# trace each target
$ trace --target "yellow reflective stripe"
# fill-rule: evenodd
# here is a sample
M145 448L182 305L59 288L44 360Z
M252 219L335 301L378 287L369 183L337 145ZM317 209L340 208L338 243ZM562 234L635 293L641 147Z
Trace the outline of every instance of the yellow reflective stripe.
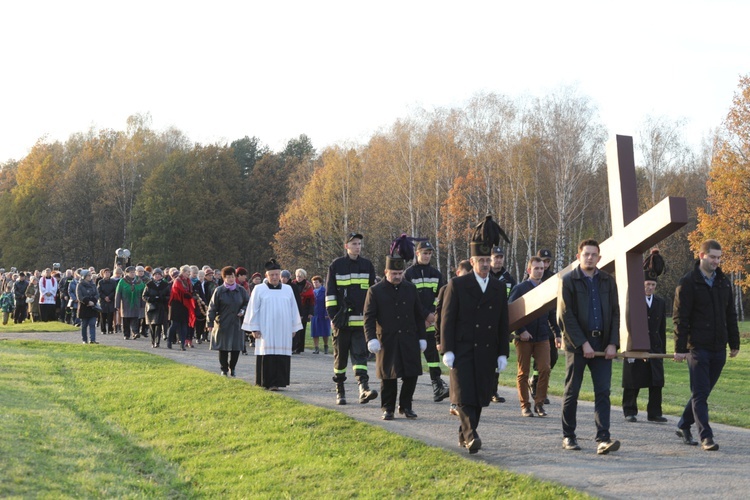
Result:
M362 370L367 371L367 365L353 365L353 370Z
M428 368L439 368L440 366L440 362L434 362L432 363L428 362L427 364Z
M334 299L325 301L325 307L333 307L338 305L337 299L335 297Z
M362 320L349 320L348 322L348 326L364 326L364 321Z
M335 369L334 367L334 373L337 374L346 373L346 368L342 369Z
M433 325L431 326L430 326L426 328L426 332L434 332L435 330L435 326Z

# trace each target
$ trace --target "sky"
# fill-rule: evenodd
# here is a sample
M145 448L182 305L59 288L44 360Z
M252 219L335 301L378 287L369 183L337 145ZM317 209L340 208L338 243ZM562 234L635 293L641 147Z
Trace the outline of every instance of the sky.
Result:
M596 103L601 121L611 134L635 135L647 116L684 121L683 132L687 142L697 147L724 119L741 76L750 73L750 37L747 33L750 1L632 0L628 2L588 1L374 1L139 1L70 1L3 2L0 8L0 162L22 158L39 139L65 141L71 134L106 128L125 130L128 115L150 113L153 129L180 128L192 142L225 144L248 135L279 152L288 140L306 133L318 151L331 144L365 143L371 135L418 110L462 106L479 92L493 92L511 97L544 96L570 85Z

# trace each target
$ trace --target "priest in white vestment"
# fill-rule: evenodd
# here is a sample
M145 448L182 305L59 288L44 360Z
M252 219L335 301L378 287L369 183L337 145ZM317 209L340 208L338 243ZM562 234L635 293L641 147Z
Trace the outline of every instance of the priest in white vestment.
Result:
M265 266L267 282L255 286L251 294L250 303L243 321L242 330L250 331L256 340L255 352L256 360L256 385L275 391L290 384L290 364L292 352L292 340L295 332L302 329L299 310L291 286L281 283L281 267L275 260L271 259Z

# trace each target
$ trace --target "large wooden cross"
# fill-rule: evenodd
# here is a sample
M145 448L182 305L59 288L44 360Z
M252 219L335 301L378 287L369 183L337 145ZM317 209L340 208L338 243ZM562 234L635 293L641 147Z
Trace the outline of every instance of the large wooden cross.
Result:
M647 308L644 295L643 253L687 223L687 203L685 198L677 197L666 198L639 217L637 189L632 137L618 135L607 143L608 182L613 233L610 238L600 244L601 259L598 268L615 274L618 289L621 321L620 330L620 351L629 352L634 351L641 352L648 351L650 347L647 317ZM576 261L509 305L510 330L514 330L531 320L544 314L556 307L559 285L562 277L579 265Z

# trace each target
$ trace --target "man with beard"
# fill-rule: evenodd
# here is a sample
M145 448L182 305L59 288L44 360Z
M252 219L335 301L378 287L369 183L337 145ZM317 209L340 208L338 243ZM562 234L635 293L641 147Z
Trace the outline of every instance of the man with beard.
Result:
M580 450L575 434L578 398L586 366L590 371L594 389L597 454L605 454L619 450L620 441L610 439L610 396L612 361L618 354L620 315L616 282L612 276L596 267L601 258L598 241L591 239L579 242L577 258L580 265L560 280L557 304L558 324L562 327L566 359L566 373L562 412L563 450ZM595 357L596 351L605 351L605 357Z
M677 434L687 445L698 445L692 438L690 428L694 422L700 435L702 450L715 452L720 447L713 439L713 433L710 426L707 401L713 388L718 381L726 361L728 344L730 351L729 356L733 358L739 354L740 339L731 280L720 268L722 253L721 245L715 240L706 240L701 245L698 259L693 269L681 278L675 293L673 313L675 337L675 361L687 360L690 378L691 397L688 401L678 424Z
M402 385L398 411L408 419L415 419L418 415L413 411L412 402L418 376L422 374L420 355L427 347L425 319L416 286L408 281L404 281L405 260L398 255L388 255L386 259L385 278L368 290L364 308L364 328L369 351L376 354L376 365L377 375L381 380L381 407L383 411L382 420L390 420L394 418L397 390L397 379L402 378Z
M475 229L470 246L473 272L453 279L446 285L441 312L440 330L444 364L450 369L450 401L457 405L460 420L459 435L459 446L467 448L471 454L477 453L483 445L477 431L482 408L489 405L495 385L495 370L502 371L507 367L507 357L509 353L509 339L507 297L506 292L500 281L490 277L492 246L498 244L502 229L489 216Z

